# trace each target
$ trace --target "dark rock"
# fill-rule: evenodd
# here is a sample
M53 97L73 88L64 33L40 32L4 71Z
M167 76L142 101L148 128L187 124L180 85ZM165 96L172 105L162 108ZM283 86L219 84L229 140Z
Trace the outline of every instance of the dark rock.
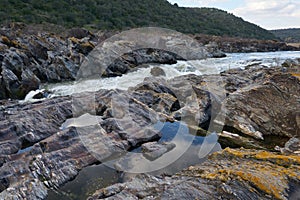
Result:
M25 69L22 73L21 77L22 93L21 95L23 96L27 94L29 91L38 89L40 85L40 79L36 77L36 76L31 70L27 69Z
M50 97L48 96L53 92L43 89L39 90L32 91L30 92L26 95L25 100L26 101L33 99L42 99Z
M17 76L10 70L6 68L2 68L2 74L4 85L7 91L7 96L9 96L13 98L19 98L21 96L20 91L21 84Z
M0 99L6 99L8 96L5 85L2 74L2 69L0 68L1 73L0 76Z
M0 99L8 98L23 99L28 92L39 87L41 82L58 82L70 80L75 80L79 66L82 62L84 57L94 48L98 41L95 36L89 33L88 36L81 40L76 44L69 42L67 38L52 34L45 31L30 29L26 25L22 26L3 27L1 30L5 30L6 35L4 39L2 36L2 43L9 43L8 47L4 45L0 50L0 54L2 69L2 80L5 84L2 85Z
M116 59L113 63L108 66L103 76L110 77L115 76L119 76L123 74L127 73L131 71L138 66L143 64L152 63L169 64L173 64L177 63L177 60L185 60L181 57L171 52L155 49L140 49L134 51L130 53L125 54L120 58Z
M153 67L150 72L152 76L166 76L166 75L163 69L159 67Z
M93 34L91 32L85 29L79 28L73 28L69 30L68 33L68 37L74 37L80 39L87 37L89 37Z

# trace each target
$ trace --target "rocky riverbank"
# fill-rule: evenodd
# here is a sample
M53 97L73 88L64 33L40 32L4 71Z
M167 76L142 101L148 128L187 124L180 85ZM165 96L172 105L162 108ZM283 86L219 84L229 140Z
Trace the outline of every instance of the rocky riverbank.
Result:
M212 47L216 47L222 51L222 52L231 53L239 53L260 52L284 51L299 51L300 49L299 47L292 45L290 45L284 42L272 40L267 40L249 39L241 38L227 37L213 36L200 34L193 37L201 43Z
M255 198L270 199L287 199L297 197L300 179L299 171L300 103L300 81L296 71L290 72L290 68L269 68L252 66L243 70L235 69L224 72L220 76L214 75L203 76L189 75L178 77L168 81L157 78L150 78L128 91L110 90L101 90L95 93L82 93L72 97L58 97L34 103L21 104L8 101L1 106L0 120L0 193L0 199L46 199L48 189L54 189L71 180L85 167L122 154L142 145L154 159L175 147L169 148L148 142L158 141L162 134L152 127L156 122L175 122L179 120L195 120L197 126L189 126L190 130L197 130L197 134L204 134L209 127L222 127L218 132L220 144L224 147L238 148L243 147L248 149L228 149L212 155L210 159L202 164L190 167L170 177L156 177L149 175L141 175L125 183L118 184L96 192L90 199L157 198L170 199L180 197L190 199L201 197L213 198L218 197L238 199L251 199ZM224 116L224 122L220 123L212 114L216 108L220 108L220 117ZM186 99L192 98L194 93L195 105L184 103ZM221 95L218 88L225 88L225 96Z
M35 26L16 23L0 28L0 70L1 74L0 79L0 99L5 99L9 98L16 99L23 99L29 91L38 89L41 83L54 83L73 80L77 79L77 74L81 64L86 60L92 59L86 57L92 51L103 41L113 35L111 32L97 32L93 33L83 29L73 29L67 30L63 29L62 33L55 33L34 27ZM162 49L145 49L141 48L126 52L123 56L111 61L110 65L103 71L99 70L91 75L110 77L113 76L119 76L123 74L134 70L134 68L143 64L151 63L172 64L184 58L171 52L166 51ZM201 49L195 49L201 51L192 53L189 56L193 55L192 59L200 59L210 57L215 57L226 56L218 50L204 47ZM124 49L126 45L131 45L132 41L125 41L121 44L112 42L108 45L115 46L121 45ZM168 48L178 49L175 45L182 45L171 40Z
M29 91L38 89L42 83L54 83L75 80L78 76L78 71L83 62L87 60L88 55L91 57L90 53L102 42L114 34L110 32L97 32L93 33L83 29L75 29L56 31L56 33L32 26L18 23L13 23L0 29L0 99L23 99ZM91 74L95 76L102 76L106 77L117 76L136 70L136 66L141 66L148 63L173 64L178 60L191 59L201 59L209 57L222 57L227 56L222 52L247 52L293 50L300 50L291 47L279 42L241 39L235 38L223 38L204 35L192 36L199 41L198 48L194 52L190 52L185 56L173 54L175 52L158 49L135 49L124 54L109 64L106 69L102 71L98 69L91 70ZM182 41L178 43L178 38L170 39L166 37L161 42L170 49L175 50L183 47ZM123 43L113 43L109 46L118 45L132 45L130 41L123 41ZM195 46L189 41L185 41L186 45ZM187 38L181 36L181 40Z

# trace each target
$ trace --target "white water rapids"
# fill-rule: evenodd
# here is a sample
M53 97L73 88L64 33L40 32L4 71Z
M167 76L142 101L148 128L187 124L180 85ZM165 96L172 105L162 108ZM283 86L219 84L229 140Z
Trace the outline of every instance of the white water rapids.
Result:
M42 86L41 90L32 91L26 96L25 101L33 101L32 97L37 93L44 89L48 90L52 93L50 97L59 96L70 95L87 91L94 92L103 89L118 89L125 90L142 82L146 77L150 77L152 76L150 72L154 66L159 66L165 71L167 80L179 76L189 74L203 75L204 74L217 74L225 70L233 68L243 68L250 65L258 65L271 67L274 66L280 66L286 59L295 59L300 58L300 51L287 51L285 52L276 52L254 53L237 53L227 54L227 57L223 58L210 58L202 60L184 61L178 61L178 63L171 65L152 65L148 68L142 68L136 71L124 75L120 77L104 78L92 80L87 80L79 82L77 81L65 83L50 84Z

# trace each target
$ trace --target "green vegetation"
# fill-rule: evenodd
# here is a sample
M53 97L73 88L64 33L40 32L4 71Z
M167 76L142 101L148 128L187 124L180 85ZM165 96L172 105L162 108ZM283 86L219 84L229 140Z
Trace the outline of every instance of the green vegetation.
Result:
M175 4L173 5L165 0L0 0L0 23L19 22L32 23L30 24L51 23L61 25L67 27L80 27L110 30L122 30L136 27L155 26L169 28L185 33L200 33L216 35L220 35L264 39L275 39L274 35L266 30L261 28L254 24L249 23L240 18L221 10L210 8L187 8L179 7Z
M295 28L291 29L285 29L273 30L271 31L275 36L288 43L300 43L300 28Z

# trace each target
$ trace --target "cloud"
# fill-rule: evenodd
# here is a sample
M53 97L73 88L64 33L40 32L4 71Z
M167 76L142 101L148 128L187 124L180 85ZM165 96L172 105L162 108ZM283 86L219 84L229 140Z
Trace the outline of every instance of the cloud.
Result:
M271 29L274 28L300 27L300 4L299 0L247 0L244 5L233 10L231 12L239 16L243 17L245 19L260 25L265 28Z
M216 7L227 11L241 17L245 20L259 25L264 28L269 29L287 28L296 27L300 28L300 0L168 0L172 3L177 3L181 6L190 7Z

